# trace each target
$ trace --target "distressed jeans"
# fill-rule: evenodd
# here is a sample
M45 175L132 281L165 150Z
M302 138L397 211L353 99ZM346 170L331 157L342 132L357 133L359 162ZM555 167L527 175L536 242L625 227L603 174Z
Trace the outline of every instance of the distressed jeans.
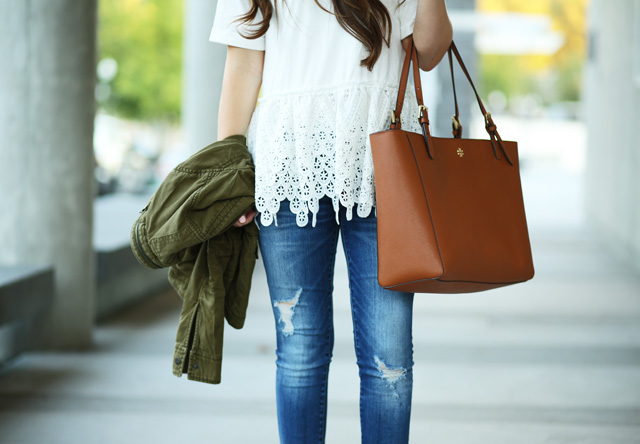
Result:
M346 210L340 206L339 225L330 200L322 198L315 226L297 227L295 215L289 211L289 201L283 201L277 216L278 225L260 226L259 240L275 319L277 340L276 361L276 392L279 433L281 444L324 444L326 425L328 375L334 341L332 296L335 261L339 231L347 261L355 348L360 379L360 418L362 443L408 444L413 379L412 318L413 294L389 291L379 286L377 279L377 247L376 218L373 213L367 218L354 217L346 221Z

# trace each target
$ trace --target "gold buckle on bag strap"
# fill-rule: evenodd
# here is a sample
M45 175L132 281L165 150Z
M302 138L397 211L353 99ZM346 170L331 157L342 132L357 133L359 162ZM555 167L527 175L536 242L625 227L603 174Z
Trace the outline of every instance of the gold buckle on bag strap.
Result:
M453 128L456 132L459 129L461 125L457 116L453 115L455 116L452 116L452 122Z
M396 116L395 111L396 110L391 110L391 120L393 124L400 123L401 123L401 119L400 116Z
M484 115L485 125L486 129L489 131L494 131L496 128L496 126L492 119L491 114L492 113L488 112Z

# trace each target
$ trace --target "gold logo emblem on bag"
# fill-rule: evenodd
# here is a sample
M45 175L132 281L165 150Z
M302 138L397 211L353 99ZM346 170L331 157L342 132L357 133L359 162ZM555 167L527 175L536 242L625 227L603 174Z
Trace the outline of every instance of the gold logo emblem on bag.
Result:
M462 148L458 148L457 151L457 153L459 157L463 157L464 155L464 150L463 152Z

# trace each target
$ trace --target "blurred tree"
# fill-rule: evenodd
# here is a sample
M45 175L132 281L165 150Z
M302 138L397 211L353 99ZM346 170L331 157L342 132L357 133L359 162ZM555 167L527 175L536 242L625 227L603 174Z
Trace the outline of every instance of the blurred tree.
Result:
M108 84L107 93L100 102L100 106L108 112L127 118L140 119L155 119L175 121L179 118L181 102L182 34L183 0L101 0L99 8L99 59L112 58L117 62L117 75Z
M554 0L551 4L551 16L558 29L562 30L565 36L565 43L552 58L552 64L557 73L557 87L556 92L559 100L567 100L576 101L580 99L582 83L582 71L587 51L586 12L587 0Z
M477 9L482 12L512 12L547 15L551 18L553 30L561 32L566 40L563 45L554 55L504 55L482 54L480 62L482 73L481 89L484 95L495 89L499 89L509 96L532 92L539 93L547 103L555 101L575 101L580 100L583 63L585 59L587 46L586 19L586 8L589 0L540 0L533 2L523 2L519 0L477 0Z
M499 90L503 92L508 96L523 95L533 90L537 89L537 80L536 76L530 69L526 60L519 56L510 55L488 54L481 54L481 68L482 72L481 85L481 94L485 96L490 92L495 90Z

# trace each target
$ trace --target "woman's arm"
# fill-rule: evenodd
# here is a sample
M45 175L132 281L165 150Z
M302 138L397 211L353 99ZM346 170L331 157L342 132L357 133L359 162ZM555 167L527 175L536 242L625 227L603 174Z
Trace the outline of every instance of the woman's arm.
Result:
M218 119L218 141L232 135L245 135L247 131L256 103L262 80L262 75L264 60L264 51L251 50L232 46L228 46L223 79ZM233 225L239 227L250 224L257 213L253 209L248 211L237 220Z
M418 3L413 33L413 38L417 49L420 69L427 71L432 70L440 61L449 47L452 40L453 34L452 27L447 12L445 4L445 0L419 0ZM406 52L410 50L409 36L402 41Z
M223 79L218 119L218 141L231 135L246 134L252 114L255 108L262 80L262 73L264 61L264 51L251 50L232 46L228 46Z

